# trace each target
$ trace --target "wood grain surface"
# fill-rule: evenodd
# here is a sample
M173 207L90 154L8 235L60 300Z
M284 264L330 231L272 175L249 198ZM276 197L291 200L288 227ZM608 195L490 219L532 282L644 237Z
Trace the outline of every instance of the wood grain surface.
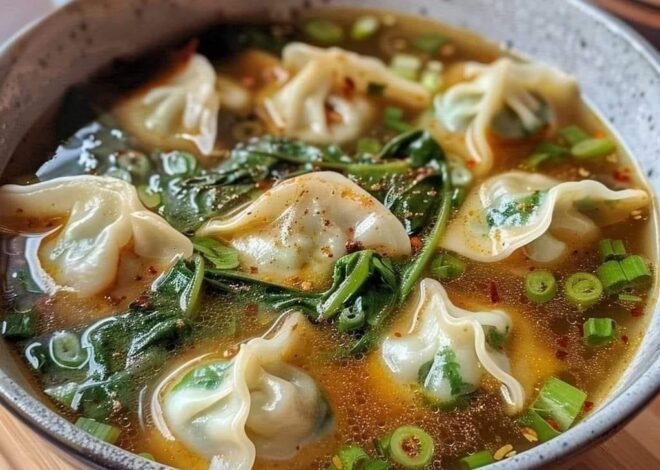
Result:
M579 456L566 467L571 470L649 470L660 469L660 398L656 398L654 402L617 434L604 443ZM0 470L74 470L73 466L64 460L41 438L12 416L5 409L0 407Z

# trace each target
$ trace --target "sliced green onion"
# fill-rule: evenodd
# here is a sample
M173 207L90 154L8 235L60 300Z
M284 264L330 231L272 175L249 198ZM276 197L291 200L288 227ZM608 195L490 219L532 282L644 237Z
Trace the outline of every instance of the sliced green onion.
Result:
M325 44L336 44L342 41L344 36L344 32L341 26L331 21L323 19L313 19L306 22L303 26L303 30L309 37L318 42Z
M31 311L21 312L11 313L6 316L2 322L1 331L3 337L14 340L32 338L36 333L36 327L37 319L35 314Z
M392 470L393 466L388 462L384 460L372 459L362 465L361 470Z
M131 151L121 152L117 157L117 163L118 167L127 171L132 175L141 178L146 178L149 174L151 170L151 163L148 157L141 152Z
M386 87L386 85L381 83L371 82L369 82L367 86L367 94L370 96L382 96Z
M379 438L374 440L374 446L379 456L385 458L389 458L389 452L391 436L391 433L383 436Z
M549 423L536 412L532 410L527 410L519 419L520 423L531 428L536 432L539 442L542 443L546 442L558 436L560 432L552 427Z
M390 69L396 74L404 78L411 80L417 80L418 75L422 65L422 60L413 55L400 53L394 55L390 63Z
M351 30L351 38L355 40L365 40L375 35L380 27L380 21L376 16L370 15L364 15L357 18L357 19L353 24Z
M357 140L356 147L356 153L365 153L373 155L377 155L382 148L382 144L377 138L369 137L363 137Z
M161 204L162 200L161 196L158 192L153 192L149 186L144 185L137 187L137 192L140 200L146 208L151 209L155 209Z
M397 107L389 106L384 109L384 125L388 128L394 130L398 132L407 132L413 129L413 126L403 121L404 113L402 109Z
M361 464L370 458L363 449L356 445L350 445L339 450L333 459L333 463L328 469L347 470L357 470L362 468ZM338 465L333 464L337 459L339 460Z
M599 249L601 256L602 261L616 260L620 260L624 258L626 254L626 250L623 241L619 240L604 239L599 242Z
M651 273L646 263L642 257L638 255L632 255L625 258L620 262L621 268L626 278L631 285L643 285L649 283L652 277Z
M620 261L612 260L604 263L597 268L597 275L603 286L606 292L610 294L615 293L627 286L628 280L623 270Z
M568 149L559 145L549 142L542 142L536 146L532 155L528 159L524 166L530 169L536 169L547 163L554 163L562 160L571 153Z
M469 470L478 468L496 462L492 455L490 451L484 450L459 459L460 465L463 470Z
M434 442L430 435L420 428L413 426L401 426L392 433L390 440L389 451L391 459L405 468L424 468L431 462L434 452Z
M567 300L576 306L578 310L583 311L590 307L599 301L603 292L603 287L599 279L592 274L581 272L572 275L565 281L564 292Z
M602 157L612 154L617 148L616 143L611 138L589 138L578 143L572 146L571 153L575 158L582 159L586 159Z
M420 80L421 85L425 87L430 93L434 94L438 92L440 88L441 84L441 77L439 72L428 70L424 70L421 75Z
M113 444L118 440L120 433L120 429L116 427L102 423L96 421L85 417L81 417L76 421L75 425L95 437L103 441Z
M471 172L467 167L463 166L454 166L450 172L450 177L452 185L456 187L465 187L470 185L473 180L473 176Z
M557 289L556 280L551 272L544 270L539 270L528 273L525 279L525 292L528 299L533 302L539 304L545 303L552 299L556 295Z
M441 34L437 33L431 33L418 36L412 41L412 45L416 48L431 55L436 55L442 46L449 42L449 38Z
M461 276L465 272L466 266L462 260L448 253L443 253L436 257L431 264L431 274L438 279L455 279Z
M27 346L24 353L26 359L30 366L37 370L42 368L46 362L47 357L46 354L46 350L44 346L41 342L36 342Z
M173 151L161 155L163 169L169 176L192 174L197 168L197 162L195 157L189 153L178 151Z
M630 294L622 293L618 295L618 300L622 302L629 303L641 303L643 300L643 298L639 296Z
M49 345L49 351L51 359L57 366L67 369L76 369L83 365L88 360L88 354L87 350L82 348L79 337L74 333L66 331L61 331L56 333L51 337Z
M80 386L74 382L69 382L67 383L50 387L44 389L44 393L48 396L53 400L59 403L68 407L71 407L74 398Z
M353 309L345 308L340 314L338 318L337 324L337 328L342 332L346 332L351 331L362 328L364 326L366 319L365 312L361 309Z
M569 145L573 146L591 138L589 134L579 127L577 126L569 126L559 130L559 134Z
M156 460L154 456L151 454L147 452L143 452L138 454L137 455L147 460L154 461Z
M544 419L551 419L556 422L559 428L562 432L567 430L572 424L582 409L584 401L586 400L586 393L571 385L555 377L550 377L544 385L532 406L532 410L538 413Z
M589 318L583 325L583 334L585 342L590 346L601 346L609 343L615 338L615 323L613 319L609 318Z

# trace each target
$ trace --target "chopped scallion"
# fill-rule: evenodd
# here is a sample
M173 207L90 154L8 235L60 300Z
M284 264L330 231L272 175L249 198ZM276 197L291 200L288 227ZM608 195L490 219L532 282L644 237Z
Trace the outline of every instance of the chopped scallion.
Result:
M448 253L443 253L436 257L431 264L431 274L438 279L455 279L461 276L465 272L466 266L462 260Z
M641 303L643 300L643 298L639 296L630 294L622 293L618 295L618 300L622 302L629 303Z
M76 421L75 425L95 437L103 441L113 444L116 442L120 434L120 429L116 427L102 423L96 421L85 417L81 417Z
M155 459L153 455L147 452L143 452L138 454L137 455L143 458L151 461L155 461Z
M441 80L440 73L435 71L429 70L424 70L421 75L420 82L430 93L434 94L438 92L440 88L441 84Z
M355 40L365 40L375 35L380 27L380 21L376 16L370 15L364 15L357 18L353 24L351 30L351 38Z
M610 294L618 292L628 285L628 280L623 270L620 262L615 260L610 260L600 265L597 269L597 275L607 293Z
M599 249L601 256L602 261L616 260L620 260L624 258L626 254L626 250L623 241L619 240L604 239L599 242Z
M519 419L520 423L533 429L536 433L540 443L547 442L560 434L560 432L552 427L546 420L533 410L527 410Z
M544 419L551 419L557 423L560 431L566 431L573 423L582 409L584 401L586 400L586 393L571 385L555 377L550 377L544 385L532 406L532 410L538 413Z
M334 22L323 19L313 19L306 22L303 27L304 32L311 38L319 43L328 44L336 44L342 41L344 36L344 32L341 26Z
M137 192L140 200L148 209L154 209L158 207L162 202L160 194L152 191L148 186L142 185L137 188Z
M431 436L419 427L413 426L401 426L392 433L390 440L389 453L392 460L405 468L425 468L430 462L434 453L434 442Z
M576 306L579 311L584 311L599 301L603 292L603 287L599 279L592 274L581 272L569 276L565 282L564 291L567 300Z
M613 319L609 318L590 318L583 324L583 334L585 342L590 346L601 346L609 343L614 339L615 333L615 323Z
M353 309L345 308L340 314L337 321L337 326L338 330L342 332L346 332L356 330L361 328L365 325L366 318L364 310L360 309Z
M31 310L26 312L21 312L11 313L7 315L2 322L1 331L3 337L14 340L21 339L26 339L32 337L36 334L36 316Z
M467 470L475 469L495 462L495 461L490 451L485 450L472 454L460 459L460 465L462 469Z
M533 302L539 304L545 303L552 299L556 295L557 289L556 280L551 272L544 270L539 270L528 273L525 279L525 292L528 299Z
M58 366L65 369L75 369L80 367L87 361L88 355L88 351L82 347L79 337L74 333L67 331L61 331L54 334L51 338L49 344L49 353L52 361Z
M650 282L652 275L646 263L642 257L638 255L632 255L625 258L620 262L621 268L628 282L633 286L640 285L644 285Z
M442 46L446 44L449 40L449 38L441 34L435 33L431 33L418 36L412 41L412 45L416 48L431 55L436 55Z
M615 141L609 138L589 138L576 144L571 147L571 153L575 158L584 159L603 157L613 153L617 149Z
M328 469L345 470L356 470L361 467L362 462L363 463L370 458L363 449L356 445L350 445L340 449L332 460L332 464Z
M590 138L591 136L581 128L577 126L569 126L559 130L559 135L571 146L575 145Z
M390 69L396 74L404 78L411 80L417 80L418 75L422 65L422 60L413 55L400 53L393 56L390 65Z
M392 470L393 466L388 462L384 460L370 459L363 464L361 468L363 470Z

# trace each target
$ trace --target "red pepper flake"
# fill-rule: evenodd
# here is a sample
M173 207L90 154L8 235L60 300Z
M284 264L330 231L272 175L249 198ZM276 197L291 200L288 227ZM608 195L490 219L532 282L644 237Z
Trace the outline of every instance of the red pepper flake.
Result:
M134 279L136 281L142 281L143 279L144 278L140 275L136 275Z
M561 431L559 424L553 419L551 418L546 418L546 422L556 431Z
M356 87L356 85L353 79L349 77L345 77L344 80L344 90L343 90L346 97L348 98L352 97L355 91Z
M583 408L584 412L588 412L592 410L594 406L594 403L590 401L585 401L583 405Z
M624 169L618 169L614 171L612 175L615 180L619 182L629 182L630 180L630 176L629 172L630 170L626 168L622 168Z
M410 237L410 242L413 253L416 253L421 249L423 245L422 241L419 237L415 236L411 236L413 237Z
M346 250L349 254L363 249L363 244L359 241L347 241L345 245Z
M559 347L566 349L568 346L569 342L569 338L566 336L562 336L558 338L556 342Z
M643 316L644 312L642 308L638 306L633 308L630 311L631 316L634 317L639 317Z
M157 273L158 271L153 266L149 266L147 269L147 272L152 275L158 274Z
M402 335L400 332L396 332L395 331L394 336L399 338L403 336Z
M476 165L477 162L474 160L468 160L466 163L466 167L469 169L473 169Z
M622 335L624 336L621 336L621 339L624 344L628 344L629 339L626 335Z
M258 267L254 266L250 266L249 270L250 274L258 274L259 271Z
M491 303L495 304L499 302L500 301L500 297L498 291L496 283L494 281L490 281L489 284L489 292Z
M556 358L560 360L565 360L568 355L568 354L566 351L562 350L557 350L555 354Z

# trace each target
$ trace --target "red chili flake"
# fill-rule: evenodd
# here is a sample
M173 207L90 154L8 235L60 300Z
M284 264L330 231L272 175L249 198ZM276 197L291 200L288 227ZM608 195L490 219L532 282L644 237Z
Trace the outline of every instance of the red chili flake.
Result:
M624 344L628 344L629 339L626 335L622 335L624 336L621 336L621 339Z
M356 88L356 85L353 79L349 77L345 77L344 80L344 93L347 97L351 97L353 95Z
M632 317L639 317L643 316L644 312L642 308L642 307L637 306L639 307L635 307L630 310L630 313Z
M347 253L351 253L362 250L363 246L361 242L359 241L352 241L354 240L346 242L345 246Z
M569 338L566 336L562 336L558 338L556 342L559 347L564 348L564 349L568 347L569 342Z
M249 269L250 274L258 274L259 270L258 271L258 267L252 266Z
M152 275L158 274L157 273L158 271L153 266L149 266L147 269L147 272Z
M491 303L495 304L499 302L500 301L500 297L498 291L496 283L494 281L490 281L489 284L489 292Z
M555 354L556 358L560 360L565 360L568 355L569 354L565 351L561 350L557 350Z
M396 337L400 337L403 335L399 332L395 332L394 335Z
M546 418L546 422L556 431L561 431L559 424L553 419L551 418Z
M615 180L619 182L629 182L630 180L629 169L625 168L621 169L618 169L614 171L612 175Z
M144 278L140 275L136 275L134 279L136 281L142 281L143 279Z
M422 241L419 237L415 236L411 236L413 237L410 237L410 242L413 253L416 253L421 249L423 245Z
M469 169L473 169L476 165L477 162L474 160L468 160L466 163L466 167Z
M590 401L585 401L583 405L583 409L585 412L589 412L594 407L594 403Z

